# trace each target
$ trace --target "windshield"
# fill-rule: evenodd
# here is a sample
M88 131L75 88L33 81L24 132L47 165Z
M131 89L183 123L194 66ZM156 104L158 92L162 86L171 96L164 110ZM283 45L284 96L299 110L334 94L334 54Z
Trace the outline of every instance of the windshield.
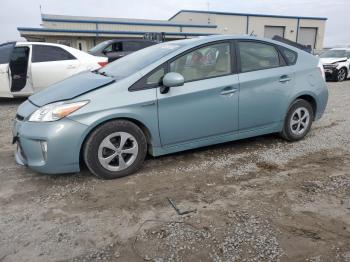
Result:
M145 48L133 53L119 59L109 64L98 71L101 74L105 75L112 76L118 79L124 78L128 76L157 61L158 60L183 46L185 44L177 42L178 43L165 43L154 45L150 47Z
M350 57L350 51L344 50L330 50L325 52L320 55L321 58L339 58Z
M105 41L103 42L102 42L98 44L92 48L87 52L91 53L94 53L104 49L105 47L111 43L111 41Z

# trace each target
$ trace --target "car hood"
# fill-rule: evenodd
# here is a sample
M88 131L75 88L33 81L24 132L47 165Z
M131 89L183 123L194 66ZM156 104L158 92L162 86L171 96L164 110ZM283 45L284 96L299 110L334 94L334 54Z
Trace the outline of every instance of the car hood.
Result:
M60 101L69 100L91 91L113 83L116 79L88 71L73 76L57 83L29 97L30 102L39 107L43 106L47 104Z
M345 57L343 58L320 58L321 63L324 64L332 64L338 62L343 62L347 60L347 58Z

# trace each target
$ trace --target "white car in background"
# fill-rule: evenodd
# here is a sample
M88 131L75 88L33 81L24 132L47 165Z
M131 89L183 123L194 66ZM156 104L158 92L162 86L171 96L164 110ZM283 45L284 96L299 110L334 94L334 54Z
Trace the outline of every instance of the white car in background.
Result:
M350 48L334 48L319 54L320 60L321 64L322 62L327 79L329 79L340 82L345 80L350 77Z
M97 57L67 46L57 44L38 42L12 42L0 45L0 97L7 97L28 96L53 84L80 72L89 70L93 71L107 64L107 58L103 57Z

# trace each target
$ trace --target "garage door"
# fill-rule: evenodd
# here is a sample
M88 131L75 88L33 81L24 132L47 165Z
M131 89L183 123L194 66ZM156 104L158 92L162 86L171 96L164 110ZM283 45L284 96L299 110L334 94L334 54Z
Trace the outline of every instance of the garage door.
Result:
M315 44L317 32L317 28L305 28L302 27L299 29L298 40L297 42L304 45L310 46L313 48L315 48Z
M275 26L265 26L264 37L272 39L275 35L282 37L284 37L285 27Z

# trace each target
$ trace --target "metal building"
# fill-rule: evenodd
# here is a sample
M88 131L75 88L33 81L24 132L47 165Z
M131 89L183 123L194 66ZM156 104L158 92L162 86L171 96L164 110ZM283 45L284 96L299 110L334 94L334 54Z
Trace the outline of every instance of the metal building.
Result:
M86 51L98 43L108 39L119 38L142 38L147 34L161 34L166 40L170 40L215 34L253 34L258 36L272 38L275 34L288 39L305 45L309 45L314 49L319 50L323 48L323 44L325 28L327 18L317 17L282 16L272 15L248 14L190 10L181 10L168 20L154 20L110 18L54 15L41 14L42 27L38 28L18 27L21 36L25 38L29 41L41 41L65 44Z

